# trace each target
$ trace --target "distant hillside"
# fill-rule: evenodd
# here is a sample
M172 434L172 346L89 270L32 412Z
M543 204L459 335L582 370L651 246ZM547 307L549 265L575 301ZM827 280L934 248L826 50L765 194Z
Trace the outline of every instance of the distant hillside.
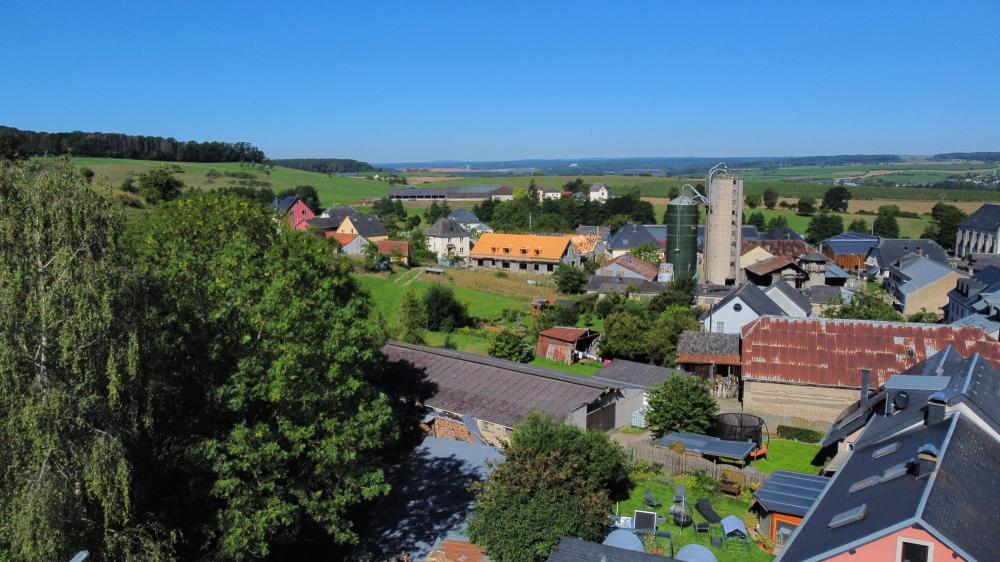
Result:
M364 173L378 170L368 163L351 159L317 158L303 158L299 159L285 159L271 160L274 165L313 172L331 174L344 173Z
M79 131L55 133L28 131L0 125L0 158L27 157L68 154L73 156L184 162L263 162L266 158L264 152L248 142L212 142L179 141L173 138L96 132L83 132Z
M935 160L967 160L991 162L995 162L1000 161L1000 152L955 152L951 153L934 154L933 158Z

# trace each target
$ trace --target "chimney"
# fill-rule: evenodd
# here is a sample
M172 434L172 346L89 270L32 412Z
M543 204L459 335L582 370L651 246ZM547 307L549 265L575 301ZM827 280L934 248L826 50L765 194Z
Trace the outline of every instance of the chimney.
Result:
M871 369L862 369L861 376L861 393L860 402L861 410L863 411L867 408L869 399L869 389L871 373Z
M938 391L930 396L927 403L925 415L925 425L930 426L943 421L945 416L946 408L945 396L943 392Z
M928 477L936 469L939 455L939 451L937 447L932 444L926 443L918 449L917 457L910 463L910 471L917 479Z

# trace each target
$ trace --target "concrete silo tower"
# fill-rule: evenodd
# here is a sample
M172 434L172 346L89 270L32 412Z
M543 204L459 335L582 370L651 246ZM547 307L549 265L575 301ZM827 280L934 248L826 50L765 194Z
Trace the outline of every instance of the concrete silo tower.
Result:
M706 179L706 185L708 189L708 205L705 229L704 252L704 283L723 285L739 285L742 281L742 273L739 267L741 245L742 221L743 179L730 176L724 163L711 168Z

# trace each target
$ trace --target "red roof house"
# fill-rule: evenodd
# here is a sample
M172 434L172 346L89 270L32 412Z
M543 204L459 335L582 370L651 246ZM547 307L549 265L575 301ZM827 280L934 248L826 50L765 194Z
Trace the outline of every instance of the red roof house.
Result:
M383 240L378 242L378 249L381 254L389 257L392 263L398 263L404 265L409 265L409 249L408 242L404 241L395 241Z

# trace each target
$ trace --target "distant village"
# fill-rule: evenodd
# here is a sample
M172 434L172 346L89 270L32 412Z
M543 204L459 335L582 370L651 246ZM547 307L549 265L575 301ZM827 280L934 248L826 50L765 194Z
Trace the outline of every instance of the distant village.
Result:
M580 192L538 188L528 195L505 185L390 190L385 201L449 203L457 207L424 230L424 248L411 247L411 238L392 239L378 215L349 207L331 207L317 214L295 196L273 201L274 210L290 227L334 238L340 252L357 258L379 256L381 267L411 267L416 251L429 253L434 262L422 266L434 275L456 268L551 276L568 267L584 272L581 293L640 302L654 300L683 279L690 279L699 328L678 335L674 368L601 356L601 333L588 327L560 325L543 330L532 343L535 355L571 365L579 360L602 361L603 368L586 377L468 352L392 341L383 350L390 361L420 368L437 390L422 402L427 412L420 474L432 459L461 458L467 466L457 480L482 480L520 424L537 411L587 431L607 432L635 460L643 460L673 484L669 495L645 489L636 505L611 515L603 542L564 536L546 557L549 562L687 560L898 560L994 560L1000 547L996 468L1000 461L1000 205L986 204L960 222L953 256L933 240L883 237L849 230L812 244L790 227L763 229L744 223L743 180L717 166L706 179L707 195L691 187L669 201L664 224L579 225L574 232L497 232L467 207L473 203L531 197L541 202L569 197L604 204L615 197L599 182ZM406 503L441 500L408 490L387 500L385 528L372 552L398 549L400 559L455 562L491 560L464 532L468 503L445 503L431 532L419 537L407 532ZM659 388L678 377L699 379L720 407L713 423L699 431L657 431L649 421ZM756 467L785 454L768 443L779 437L818 443L806 469L766 472ZM852 319L829 314L831 307L874 295L914 322ZM532 312L577 305L573 299L532 302ZM692 473L710 480L696 491L690 488Z

